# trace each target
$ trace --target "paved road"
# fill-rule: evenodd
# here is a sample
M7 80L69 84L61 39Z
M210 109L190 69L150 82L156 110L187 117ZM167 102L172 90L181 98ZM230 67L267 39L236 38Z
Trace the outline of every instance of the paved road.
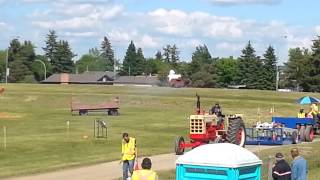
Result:
M121 164L120 166L119 161L113 161L111 162L103 163L89 166L71 169L62 170L54 172L50 172L46 173L27 176L10 178L10 180L98 180L115 179L122 176ZM162 154L160 155L156 155L151 157L153 164L153 169L157 171L161 171L175 169L175 161L179 156L172 154ZM251 151L254 152L264 149L272 148L275 146L247 146L246 148Z

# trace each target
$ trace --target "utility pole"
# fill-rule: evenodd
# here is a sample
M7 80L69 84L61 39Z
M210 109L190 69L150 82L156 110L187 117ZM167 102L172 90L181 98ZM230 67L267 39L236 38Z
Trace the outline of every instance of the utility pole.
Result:
M115 81L116 77L116 61L114 56L114 60L113 73L113 78Z
M279 70L277 65L276 67L276 91L278 91L279 79Z

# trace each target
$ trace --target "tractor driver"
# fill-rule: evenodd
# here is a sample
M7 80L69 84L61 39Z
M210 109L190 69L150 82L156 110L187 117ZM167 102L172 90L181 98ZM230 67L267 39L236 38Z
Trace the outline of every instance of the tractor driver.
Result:
M222 113L220 105L217 103L212 107L211 112L211 114L213 114L217 116L218 120L217 125L219 126L223 123L224 119L224 115L222 115Z
M214 114L218 116L218 117L223 115L222 114L222 113L220 105L217 103L212 107L211 112L211 114Z

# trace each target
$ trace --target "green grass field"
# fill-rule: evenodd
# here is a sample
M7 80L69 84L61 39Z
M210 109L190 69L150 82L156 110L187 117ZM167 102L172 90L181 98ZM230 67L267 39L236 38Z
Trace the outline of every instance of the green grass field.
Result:
M273 106L276 110L275 115L284 116L295 116L300 106L294 103L296 99L306 94L300 93L286 93L267 91L241 90L211 89L188 89L133 87L125 87L78 85L42 85L10 84L5 87L5 93L0 98L0 177L33 173L68 167L120 159L120 145L122 132L127 132L131 135L136 137L140 154L148 155L173 152L173 140L178 135L188 136L188 115L194 113L196 99L195 94L200 94L202 106L208 109L216 102L220 103L225 114L241 113L245 114L245 121L249 125L258 120L265 121L271 121L269 111ZM120 97L121 107L120 111L121 115L117 117L111 117L101 113L84 116L71 116L69 107L72 96L78 99L92 103L97 103L109 100L116 96ZM93 139L93 122L97 117L107 121L109 127L108 132L108 140ZM7 126L7 147L4 151L3 140L3 126ZM70 130L68 134L66 121L70 121ZM258 115L258 109L260 109L260 119ZM307 94L310 95L319 96L319 94ZM83 136L89 136L85 140Z

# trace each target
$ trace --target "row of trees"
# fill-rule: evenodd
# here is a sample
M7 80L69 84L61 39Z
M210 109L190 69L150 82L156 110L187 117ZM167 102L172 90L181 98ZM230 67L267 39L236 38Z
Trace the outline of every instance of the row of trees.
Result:
M81 73L85 71L111 71L118 67L118 72L122 75L142 75L157 74L160 80L166 81L166 77L170 69L174 69L178 73L182 74L185 79L191 82L190 86L199 87L225 87L229 85L246 85L246 88L274 90L276 87L277 59L274 47L269 46L261 57L256 54L255 50L250 41L243 49L239 58L230 57L226 58L213 57L210 53L207 45L200 45L195 48L190 62L180 61L179 50L175 44L171 45L167 45L161 50L157 51L154 57L145 58L141 47L136 47L133 41L130 42L121 65L120 61L115 59L115 53L109 40L106 36L101 43L100 48L93 48L74 63L73 59L75 55L72 51L68 41L58 39L55 31L49 31L45 40L44 55L35 55L34 46L29 40L22 43L17 39L13 39L10 43L8 54L8 59L10 71L9 82L32 82L42 80L44 76L42 67L40 63L36 63L37 59L42 61L46 64L48 75L55 73L67 72L68 73ZM308 91L320 91L320 37L316 37L310 50L305 48L294 48L289 50L289 61L280 69L283 69L281 76L280 86L287 88L298 88ZM0 76L3 81L5 77L5 63L6 51L0 51Z
M315 38L312 42L311 50L304 48L295 48L289 50L289 57L288 61L285 65L285 71L284 76L285 74L283 85L287 87L295 88L313 92L320 92L320 36L318 36L316 40Z
M68 42L64 40L57 40L57 36L54 31L50 31L45 41L46 45L43 49L45 53L44 55L36 55L35 50L34 51L35 46L29 41L20 42L17 38L13 39L10 43L8 49L4 51L0 51L0 76L2 81L4 81L6 72L5 68L6 64L6 58L8 58L8 65L9 70L8 82L35 82L44 79L44 73L42 64L35 61L42 61L46 65L47 71L47 76L53 73L68 72L73 72L74 68L74 63L72 59L75 55L72 51Z

